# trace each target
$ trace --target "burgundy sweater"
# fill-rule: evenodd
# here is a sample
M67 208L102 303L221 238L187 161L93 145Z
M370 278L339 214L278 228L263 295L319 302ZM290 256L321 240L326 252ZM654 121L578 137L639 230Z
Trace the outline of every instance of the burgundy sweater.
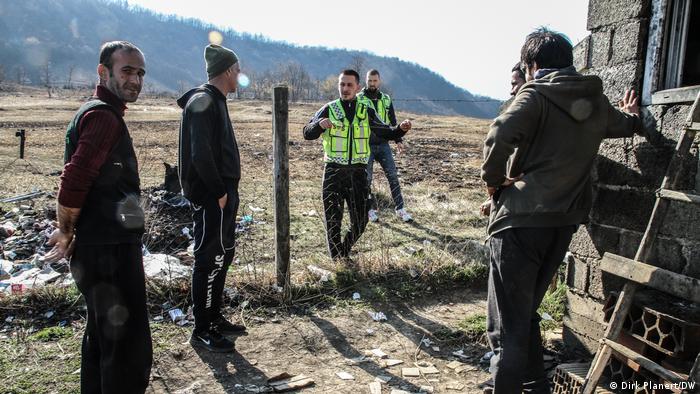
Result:
M120 120L114 112L106 109L97 109L86 112L78 126L79 134L78 145L70 160L64 167L61 177L61 183L58 195L58 202L63 206L73 208L81 208L89 191L101 168L115 144L119 141L121 128ZM123 117L126 106L124 102L105 87L98 85L93 95L116 108Z

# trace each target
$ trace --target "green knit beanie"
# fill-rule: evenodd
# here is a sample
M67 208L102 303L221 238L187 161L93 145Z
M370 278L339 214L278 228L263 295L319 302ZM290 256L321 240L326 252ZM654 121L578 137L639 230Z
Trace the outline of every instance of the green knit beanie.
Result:
M231 50L222 46L214 44L210 44L205 48L204 55L206 65L206 69L209 79L213 78L227 70L231 66L238 62L238 56Z

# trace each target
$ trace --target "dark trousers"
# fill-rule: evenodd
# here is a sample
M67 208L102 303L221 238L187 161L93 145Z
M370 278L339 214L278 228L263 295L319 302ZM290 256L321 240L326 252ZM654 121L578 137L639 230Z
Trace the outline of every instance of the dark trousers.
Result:
M87 323L82 344L81 375L81 393L144 393L148 385L152 361L152 345L146 303L146 296L141 243L127 244L99 245L77 245L70 263L71 272L78 288L85 298L87 309Z
M487 334L494 355L491 359L490 371L494 382L494 393L499 394L521 393L522 391L534 393L550 393L544 370L542 341L539 327L540 317L537 310L553 277L564 257L577 226L566 226L553 228L511 228L495 234L490 238L490 272L488 284L488 305Z
M365 165L359 165L336 167L327 165L324 172L322 196L323 200L326 225L328 248L332 258L347 257L352 247L364 231L368 222L367 211L367 205L368 187L366 169ZM344 210L344 203L347 203L350 217L351 227L341 241L341 229Z
M377 145L371 145L370 148L371 153L367 167L368 184L371 188L373 176L373 167L375 159L380 164L388 180L393 201L397 210L404 208L404 202L398 178L398 173L391 148L387 142ZM375 198L370 193L370 209L377 209L377 203Z
M236 217L239 204L239 198L237 188L237 182L227 184L227 203L223 210L218 206L218 199L212 198L201 205L193 205L194 237L194 255L195 259L192 280L192 289L193 311L195 322L195 331L200 332L209 330L212 320L219 316L223 300L223 292L227 272L233 260L235 249L235 241Z

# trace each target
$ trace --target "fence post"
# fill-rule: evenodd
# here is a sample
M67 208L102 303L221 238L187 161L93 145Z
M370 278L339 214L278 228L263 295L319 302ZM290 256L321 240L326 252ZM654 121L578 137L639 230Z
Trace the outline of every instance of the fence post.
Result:
M277 273L277 286L286 289L289 280L290 242L289 187L288 135L288 86L276 86L273 90L273 102L272 106L273 124L273 171L275 218L275 248L276 252L275 257Z

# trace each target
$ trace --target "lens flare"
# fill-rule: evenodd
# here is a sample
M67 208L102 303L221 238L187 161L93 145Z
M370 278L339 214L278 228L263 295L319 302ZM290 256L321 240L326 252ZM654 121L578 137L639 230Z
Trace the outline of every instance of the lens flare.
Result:
M221 45L223 41L223 36L220 32L216 31L211 31L208 36L209 40L211 44Z
M238 83L241 88L245 88L249 86L250 84L250 80L248 76L242 73L241 72L238 76Z

